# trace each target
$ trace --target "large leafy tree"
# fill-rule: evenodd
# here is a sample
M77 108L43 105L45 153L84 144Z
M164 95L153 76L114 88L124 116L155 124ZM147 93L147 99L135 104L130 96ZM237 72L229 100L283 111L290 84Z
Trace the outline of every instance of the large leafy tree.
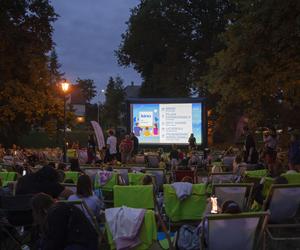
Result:
M125 96L124 91L123 80L119 77L110 77L107 86L105 93L106 101L105 99L104 108L104 116L105 122L108 127L113 127L117 128L119 126L123 124L125 105L124 100L125 102Z
M159 97L180 97L189 96L192 87L195 87L195 82L200 82L203 84L197 86L201 96L206 88L205 83L201 81L201 76L206 73L208 68L206 60L216 52L224 47L218 36L223 31L228 21L227 15L233 11L234 7L228 0L141 0L140 4L135 8L132 11L126 32L122 35L122 42L117 52L118 59L120 65L127 66L132 65L141 75L143 79L142 90L142 96Z
M238 111L242 114L246 114L257 124L265 125L272 124L276 124L286 126L300 126L300 121L297 114L300 104L300 45L300 2L291 0L282 1L278 0L266 0L262 1L258 0L238 0L240 12L236 22L228 26L223 36L226 47L212 58L210 63L211 69L209 74L205 80L209 81L210 91L219 96L218 109L219 113L224 117L229 112L234 112Z
M88 103L97 95L96 84L95 86L94 80L88 79L82 79L78 78L76 81L83 94L85 98Z
M52 33L53 30L52 23L56 20L57 16L54 11L48 0L0 0L0 102L0 140L5 143L9 144L16 141L18 137L29 129L34 125L46 125L48 120L54 117L61 117L62 104L60 99L55 96L52 88L49 88L50 82L48 63L48 53L53 48Z

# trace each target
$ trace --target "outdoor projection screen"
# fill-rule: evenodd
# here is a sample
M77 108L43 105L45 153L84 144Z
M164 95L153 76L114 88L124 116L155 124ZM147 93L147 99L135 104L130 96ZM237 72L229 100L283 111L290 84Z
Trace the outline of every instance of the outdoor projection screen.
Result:
M201 99L186 99L182 100L174 99L153 99L149 100L145 99L138 101L138 99L129 101L130 107L130 129L138 138L140 144L188 144L188 140L192 132L196 139L197 145L203 145L206 138L205 131L205 122L206 118L205 113L204 104Z

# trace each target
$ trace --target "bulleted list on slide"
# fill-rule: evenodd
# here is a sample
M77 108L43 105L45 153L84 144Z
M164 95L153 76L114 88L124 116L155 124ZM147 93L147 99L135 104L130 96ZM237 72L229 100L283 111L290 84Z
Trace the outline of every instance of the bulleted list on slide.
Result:
M192 103L180 103L176 104L159 104L160 138L160 143L187 143L189 137L192 132Z

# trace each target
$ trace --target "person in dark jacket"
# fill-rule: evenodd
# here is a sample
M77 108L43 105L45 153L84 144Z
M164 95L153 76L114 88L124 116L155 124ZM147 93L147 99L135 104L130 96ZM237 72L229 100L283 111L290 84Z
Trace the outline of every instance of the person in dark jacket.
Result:
M32 198L32 205L33 215L35 223L38 227L39 237L38 237L36 249L43 250L98 250L98 235L95 229L91 223L80 209L74 205L66 203L55 203L53 199L48 195L43 193L39 193Z
M291 140L288 153L289 169L291 170L295 170L299 172L300 172L300 135L298 131L294 131L291 136Z

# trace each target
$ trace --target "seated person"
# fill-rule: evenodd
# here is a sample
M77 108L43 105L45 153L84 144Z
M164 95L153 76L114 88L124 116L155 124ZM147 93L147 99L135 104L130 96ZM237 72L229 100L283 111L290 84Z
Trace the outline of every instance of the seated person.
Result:
M20 178L17 183L16 193L17 195L32 194L36 194L41 192L45 193L49 195L53 198L56 199L60 197L64 198L68 198L72 194L73 194L71 190L67 189L62 185L58 182L60 181L59 176L56 170L48 166L46 166L34 173L26 175Z
M71 195L68 199L69 201L84 200L86 204L91 212L92 212L94 216L98 217L100 215L100 211L104 208L104 204L102 200L100 200L94 193L93 195L92 187L92 183L90 177L87 175L81 175L78 179L77 185L77 189L76 194ZM91 220L92 219L88 213L87 211L83 211L89 220Z
M265 198L263 194L264 180L266 179L262 178L259 184L256 184L253 189L253 193L254 201L260 205L262 206L264 201L266 197ZM282 176L275 177L274 184L288 184L288 182L286 178Z
M151 176L149 175L145 175L142 180L142 185L153 185L153 180Z
M264 162L269 174L269 176L274 178L279 176L281 174L282 168L279 162L277 161L276 160L276 154L278 154L274 151L269 149L266 149L263 154L263 158Z
M37 243L36 249L51 250L57 249L72 250L98 250L98 235L95 229L88 220L81 210L72 204L60 203L55 204L54 200L48 195L43 193L39 193L34 196L32 200L32 206L34 222L38 227L40 235L39 239L36 241Z

